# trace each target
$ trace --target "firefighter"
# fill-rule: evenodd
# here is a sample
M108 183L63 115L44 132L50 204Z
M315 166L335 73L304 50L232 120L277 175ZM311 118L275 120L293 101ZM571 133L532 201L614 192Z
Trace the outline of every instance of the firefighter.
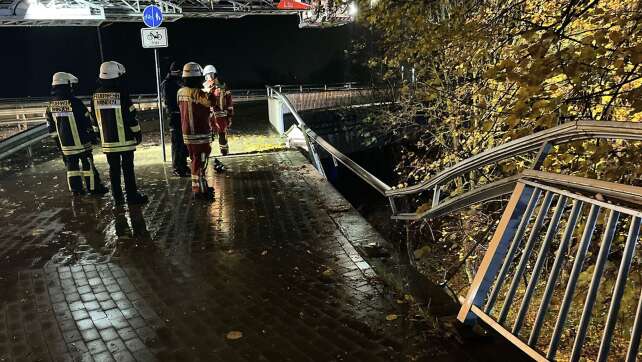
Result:
M181 88L181 71L177 64L173 62L170 67L170 71L161 85L163 100L166 112L169 116L169 121L171 136L171 146L173 175L181 177L186 177L190 175L190 170L187 164L187 157L188 153L183 138L181 127L180 111L178 106L177 97L178 90Z
M216 68L212 65L207 65L204 69L204 75L206 80L203 86L206 92L213 94L215 99L212 109L210 122L213 130L216 130L218 137L218 141L221 153L224 156L228 155L229 151L227 132L232 123L232 118L234 114L234 110L231 93L227 86L219 80Z
M93 131L90 114L82 101L72 95L72 85L78 83L78 78L69 73L59 72L53 74L51 96L46 112L49 134L56 139L57 144L63 155L63 160L67 168L67 178L70 191L75 195L84 195L83 183L84 179L86 191L95 195L105 194L108 190L101 182L98 172L95 168L92 151L92 143L97 144L97 138Z
M204 80L201 66L193 61L184 65L182 73L183 81L183 87L178 91L177 98L180 111L183 138L188 150L191 161L192 190L196 199L213 200L214 196L214 189L207 184L206 175L207 163L211 149L210 145L211 129L209 121L210 109L213 102L213 96L203 91L201 87Z
M109 165L113 199L117 205L124 204L124 199L121 184L121 168L123 176L128 204L142 204L148 201L147 196L140 194L137 190L134 168L134 152L137 145L142 141L141 129L136 117L136 111L127 91L123 86L122 82L125 71L124 67L115 61L101 63L99 78L99 87L92 96L92 110L94 117L94 130L100 133L103 151L106 156Z

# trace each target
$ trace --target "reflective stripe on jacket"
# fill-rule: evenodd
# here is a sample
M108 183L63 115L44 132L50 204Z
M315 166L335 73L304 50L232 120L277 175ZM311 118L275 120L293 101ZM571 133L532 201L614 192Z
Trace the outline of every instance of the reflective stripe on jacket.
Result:
M62 151L64 155L73 155L92 150L92 146L91 142L94 137L91 125L91 120L89 112L83 103L79 99L69 96L53 96L50 101L47 108L46 115L49 133L58 138Z
M141 132L140 126L136 118L136 110L130 98L121 92L104 89L98 89L92 97L92 110L94 114L95 127L100 133L103 152L107 153L114 152L121 152L135 150L138 142L135 135Z
M182 87L178 92L177 97L181 118L181 125L185 144L201 144L210 143L211 131L209 120L210 109L212 102L212 97L200 89L194 88Z

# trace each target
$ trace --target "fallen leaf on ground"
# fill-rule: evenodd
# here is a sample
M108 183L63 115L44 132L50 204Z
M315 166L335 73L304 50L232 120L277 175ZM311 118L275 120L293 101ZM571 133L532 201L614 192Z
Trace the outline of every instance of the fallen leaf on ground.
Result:
M262 251L261 255L264 256L268 254L268 252L269 251L265 250L263 251Z
M231 331L227 333L226 338L230 340L235 340L239 339L243 337L243 333L240 331Z
M394 320L398 319L398 315L394 314L390 314L386 316L386 320L390 321L394 321Z

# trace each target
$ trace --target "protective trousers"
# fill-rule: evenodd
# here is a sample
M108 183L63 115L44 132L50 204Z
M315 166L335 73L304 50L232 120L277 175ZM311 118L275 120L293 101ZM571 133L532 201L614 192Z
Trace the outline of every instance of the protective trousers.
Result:
M229 148L227 136L227 130L229 127L229 121L227 117L216 117L215 122L215 128L217 132L218 136L218 141L221 153L224 156L228 155L229 152Z
M83 179L87 191L91 192L95 190L97 186L101 184L98 172L95 168L92 153L90 151L77 154L64 156L64 160L67 167L67 176L69 189L70 191L79 193L83 192Z
M134 168L134 151L126 151L124 152L114 152L106 153L107 160L109 165L110 173L110 178L113 197L117 199L122 198L123 194L121 186L121 168L125 186L125 191L128 197L131 197L137 195L137 189Z
M171 150L172 156L172 165L174 170L179 172L186 170L187 166L187 160L188 152L185 143L184 143L182 131L180 123L180 113L170 113Z
M207 161L211 152L211 148L209 144L188 144L187 147L189 152L189 156L191 160L191 167L192 189L193 193L208 193L208 188L206 174Z

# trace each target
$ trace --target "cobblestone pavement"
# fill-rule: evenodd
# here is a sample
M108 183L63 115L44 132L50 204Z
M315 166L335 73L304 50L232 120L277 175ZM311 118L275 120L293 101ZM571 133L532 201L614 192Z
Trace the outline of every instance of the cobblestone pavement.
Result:
M300 153L285 152L225 158L228 173L210 175L218 196L210 206L191 199L189 180L169 177L169 170L160 164L145 164L136 168L141 187L152 199L144 207L114 208L109 198L71 198L67 190L62 162L58 159L0 179L0 291L0 361L80 360L111 361L193 360L212 361L258 361L407 360L423 353L426 346L416 342L417 332L410 327L403 309L349 242L379 237L336 191L319 177Z

